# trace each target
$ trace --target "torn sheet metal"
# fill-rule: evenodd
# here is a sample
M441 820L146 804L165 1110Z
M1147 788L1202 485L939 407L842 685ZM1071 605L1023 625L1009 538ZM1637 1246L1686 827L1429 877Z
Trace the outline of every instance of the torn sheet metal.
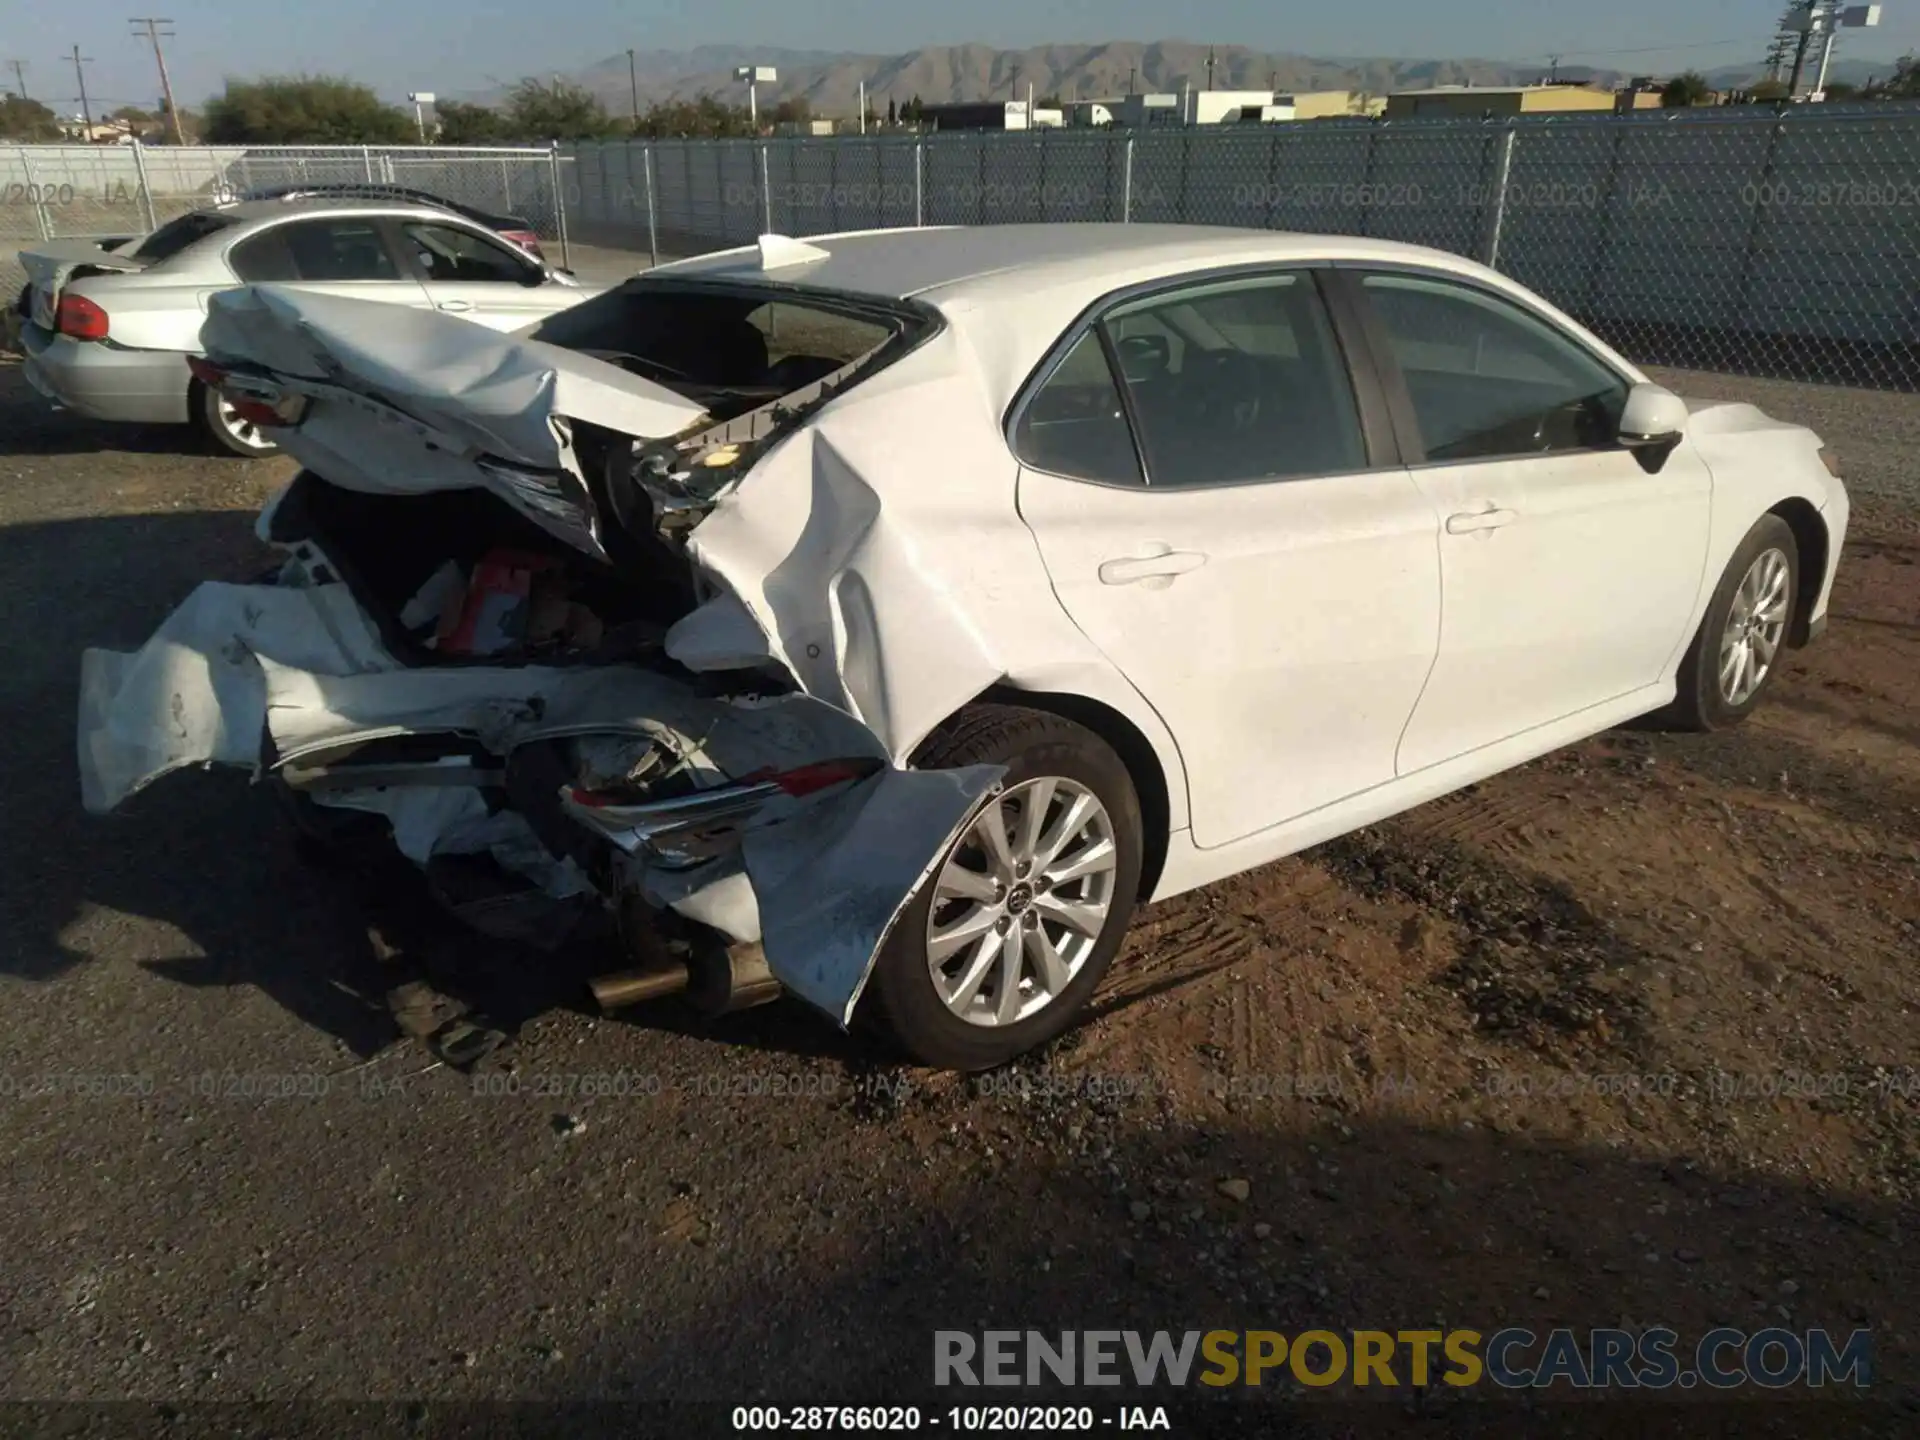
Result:
M88 648L82 658L78 729L83 804L90 812L104 813L166 773L190 764L217 763L252 766L259 760L267 706L267 683L257 658L265 656L289 666L341 675L399 669L344 586L299 589L207 583L196 589L136 654Z
M688 553L707 574L725 583L722 595L676 624L666 638L666 653L692 669L775 660L791 672L802 689L859 717L903 764L926 731L1006 675L1006 666L971 618L978 601L960 586L993 587L999 562L988 547L974 555L963 580L949 573L956 547L937 514L921 520L882 498L835 438L835 417L829 416L763 457L733 494L723 499L688 539ZM766 650L755 660L751 630L757 630Z
M849 1023L876 956L899 916L981 800L999 784L1004 766L980 766L944 771L883 771L832 802L816 806L787 823L749 832L744 849L747 870L759 901L767 960L782 984L845 1025Z
M199 762L255 767L267 734L282 764L390 736L426 734L468 737L501 757L537 740L618 732L655 735L728 779L850 757L886 758L874 732L843 711L805 694L723 700L696 695L684 682L633 667L403 669L385 652L343 585L306 588L209 584L199 587L136 654L89 650L84 657L79 734L83 797L89 810L104 811L172 769ZM637 879L647 897L744 943L764 942L769 965L783 984L845 1024L887 930L1000 771L998 766L943 772L885 770L845 790L818 797L781 797L754 819L739 857L682 877L644 871ZM380 814L390 822L399 851L423 867L437 855L486 854L560 901L587 893L587 879L572 862L552 856L517 812L492 811L476 788L397 785L314 794L316 803Z

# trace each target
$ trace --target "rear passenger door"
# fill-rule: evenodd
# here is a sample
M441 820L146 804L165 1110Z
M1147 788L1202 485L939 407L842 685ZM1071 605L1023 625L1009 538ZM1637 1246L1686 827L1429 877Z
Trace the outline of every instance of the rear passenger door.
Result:
M1384 403L1363 353L1348 355L1315 271L1301 269L1191 281L1123 299L1063 343L1014 413L1012 439L1022 462L1018 499L1065 609L1163 718L1178 744L1187 776L1193 841L1203 849L1222 846L1394 779L1396 747L1434 659L1438 641L1440 589L1436 512L1401 465Z
M240 240L228 252L228 263L245 283L285 283L307 291L425 308L429 302L426 292L404 267L386 223L377 216L312 216L278 224Z
M516 330L586 297L580 290L552 282L543 268L518 249L454 222L402 220L396 225L406 254L434 307L500 330Z

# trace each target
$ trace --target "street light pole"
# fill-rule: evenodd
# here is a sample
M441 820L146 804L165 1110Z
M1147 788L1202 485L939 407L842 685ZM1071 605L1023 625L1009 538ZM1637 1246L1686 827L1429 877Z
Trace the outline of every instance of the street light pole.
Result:
M637 135L639 128L639 112L635 50L630 47L626 52L629 63L632 125L633 130Z
M759 132L757 101L757 85L762 82L773 83L777 81L778 73L773 67L741 66L735 69L735 79L746 82L748 89L750 122L753 133L757 136Z

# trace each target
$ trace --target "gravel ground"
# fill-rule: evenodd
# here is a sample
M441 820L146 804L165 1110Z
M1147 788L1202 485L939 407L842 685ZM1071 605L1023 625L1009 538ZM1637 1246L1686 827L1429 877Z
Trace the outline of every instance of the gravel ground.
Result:
M424 959L436 982L517 1030L516 1043L473 1077L448 1070L396 1035L359 914L342 883L304 864L263 800L233 775L177 774L107 820L80 813L71 748L79 649L136 645L197 580L257 572L252 511L287 467L199 457L173 432L107 428L48 413L0 363L0 702L12 743L0 840L0 1211L9 1222L0 1292L0 1399L155 1401L650 1398L875 1403L921 1393L935 1328L1671 1325L1871 1326L1886 1383L1920 1384L1920 1287L1915 1284L1920 883L1920 520L1898 506L1863 504L1827 641L1796 659L1774 703L1745 731L1706 740L1617 732L1340 843L1144 912L1089 1025L1019 1070L974 1081L889 1068L795 1005L704 1026L669 1006L616 1022L593 1017L580 990L596 956L538 960L445 932ZM1685 389L1747 396L1824 431L1862 494L1915 497L1920 400L1686 375ZM1351 1434L1347 1409L1318 1407L1294 1421L1300 1433ZM1873 1405L1849 1420L1909 1434L1915 1415ZM1486 1412L1430 1395L1464 1429Z

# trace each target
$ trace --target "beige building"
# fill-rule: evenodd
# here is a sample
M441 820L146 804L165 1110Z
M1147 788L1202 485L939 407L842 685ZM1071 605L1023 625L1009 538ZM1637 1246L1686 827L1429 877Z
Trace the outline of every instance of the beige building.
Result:
M1276 95L1275 104L1292 107L1294 119L1342 118L1379 115L1385 111L1386 97L1376 97L1360 91L1331 90Z
M1613 91L1578 85L1538 85L1522 87L1445 86L1389 94L1384 112L1389 118L1506 116L1579 112L1613 112L1617 105Z

